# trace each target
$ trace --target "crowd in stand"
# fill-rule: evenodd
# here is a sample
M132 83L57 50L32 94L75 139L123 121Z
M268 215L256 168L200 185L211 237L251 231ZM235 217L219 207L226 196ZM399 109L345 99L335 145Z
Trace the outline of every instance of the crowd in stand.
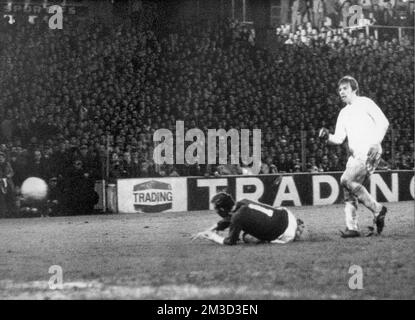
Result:
M394 0L293 0L291 7L291 20L292 30L296 30L298 26L308 22L312 23L313 27L320 29L323 26L334 28L341 27L349 27L351 22L358 25L363 25L367 24L371 25L390 26L408 26L413 27L414 23L414 3L410 1ZM356 19L350 21L353 15Z
M0 156L10 163L14 173L12 178L17 186L28 176L37 176L47 179L70 179L75 168L87 179L162 176L187 175L217 175L241 172L239 167L198 165L156 166L153 160L153 132L163 127L174 132L176 121L184 120L186 130L196 127L205 131L209 128L262 129L262 173L343 170L347 156L347 148L324 146L317 137L317 130L326 125L333 133L340 104L337 94L337 81L346 74L356 77L360 85L360 94L371 97L380 105L396 132L393 143L388 132L384 145L386 166L400 169L414 168L414 73L414 50L413 43L396 40L380 42L373 37L340 29L321 30L305 25L292 35L281 29L278 35L278 51L271 52L255 47L246 29L228 21L182 23L160 26L157 18L146 15L146 21L127 20L112 25L78 20L67 21L63 30L57 32L42 25L2 24L0 34L0 140ZM306 166L301 163L302 142L305 146ZM395 149L395 162L391 163L392 144ZM0 162L0 175L5 175L4 167Z

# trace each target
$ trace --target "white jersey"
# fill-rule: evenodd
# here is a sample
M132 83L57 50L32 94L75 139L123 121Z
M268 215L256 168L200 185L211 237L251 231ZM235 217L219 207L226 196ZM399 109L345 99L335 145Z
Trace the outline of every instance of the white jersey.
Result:
M330 134L329 137L329 142L336 144L341 144L347 137L350 151L353 157L366 161L369 148L373 145L378 145L380 150L382 150L380 145L389 126L389 122L381 110L374 101L366 97L357 97L353 103L344 107L340 112L337 121L334 135Z

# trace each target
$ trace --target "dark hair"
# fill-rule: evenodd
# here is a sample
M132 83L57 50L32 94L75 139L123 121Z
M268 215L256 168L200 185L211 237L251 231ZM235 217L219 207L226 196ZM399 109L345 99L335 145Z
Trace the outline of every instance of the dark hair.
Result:
M338 81L338 87L342 84L346 84L348 83L353 91L356 91L356 94L359 94L359 87L358 83L354 77L348 75L346 76L345 76Z
M224 211L229 212L231 211L235 203L231 195L227 193L223 192L221 192L217 194L212 198L211 203L215 205L216 208L222 208Z

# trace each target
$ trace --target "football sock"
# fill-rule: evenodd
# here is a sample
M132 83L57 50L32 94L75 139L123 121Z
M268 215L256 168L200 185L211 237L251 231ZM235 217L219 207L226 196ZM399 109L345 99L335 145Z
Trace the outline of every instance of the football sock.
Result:
M357 206L350 202L346 202L344 212L345 210L346 225L349 230L353 230L357 231L358 229L357 210Z

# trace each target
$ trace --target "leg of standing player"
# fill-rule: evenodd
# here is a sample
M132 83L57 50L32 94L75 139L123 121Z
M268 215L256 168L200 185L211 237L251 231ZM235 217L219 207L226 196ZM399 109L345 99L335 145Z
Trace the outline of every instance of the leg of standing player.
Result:
M376 165L372 165L370 169L368 170L366 163L356 158L350 157L347 164L346 169L341 178L341 184L344 188L345 200L345 204L346 224L348 229L358 231L358 226L357 215L356 211L357 207L357 200L360 202L372 212L375 220L378 215L384 207L374 199L363 185L364 181L369 177Z

